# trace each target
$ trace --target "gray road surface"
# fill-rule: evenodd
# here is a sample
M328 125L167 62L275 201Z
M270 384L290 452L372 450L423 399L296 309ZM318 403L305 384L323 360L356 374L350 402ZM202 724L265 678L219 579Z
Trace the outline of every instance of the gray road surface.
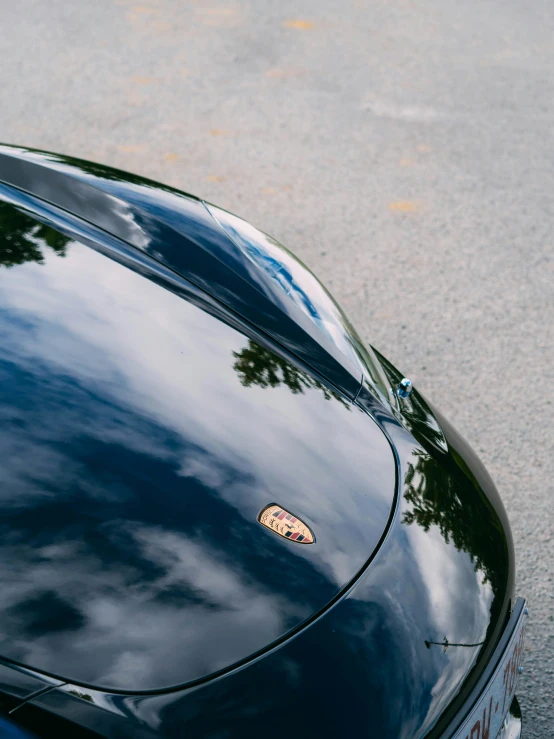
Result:
M501 490L516 536L519 592L529 597L532 615L525 672L520 691L528 738L549 739L554 733L554 553L553 470L554 34L554 4L537 0L197 0L97 0L90 2L71 0L0 0L0 141L54 150L111 164L164 181L238 212L297 251L339 298L361 333L413 379L449 416L480 453Z

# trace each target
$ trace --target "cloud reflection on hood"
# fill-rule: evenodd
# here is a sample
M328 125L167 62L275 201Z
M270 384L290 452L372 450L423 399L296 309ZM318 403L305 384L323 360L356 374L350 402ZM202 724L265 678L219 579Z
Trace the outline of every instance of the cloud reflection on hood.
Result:
M0 271L0 366L2 479L0 503L3 516L1 581L5 586L0 653L49 672L62 672L73 679L108 686L138 689L179 683L218 669L267 645L326 604L366 561L388 518L394 483L394 464L389 445L370 419L294 369L304 391L296 394L286 385L244 387L234 365L237 355L255 344L199 309L85 246L69 241L62 259L43 247L43 259ZM314 547L294 547L263 530L255 521L260 509L274 500L303 517L323 535Z

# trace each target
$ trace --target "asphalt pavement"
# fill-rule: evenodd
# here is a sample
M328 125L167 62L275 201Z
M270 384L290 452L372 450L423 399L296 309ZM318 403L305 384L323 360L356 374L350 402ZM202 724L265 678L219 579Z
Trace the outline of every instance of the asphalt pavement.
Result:
M529 598L531 617L525 667L519 691L528 739L549 739L554 733L554 491L553 487L554 307L554 4L537 0L250 0L132 0L77 2L73 0L0 0L0 141L56 151L109 164L157 179L213 201L252 221L298 253L336 295L362 335L407 374L455 424L481 455L501 491L513 527L518 565L517 592Z

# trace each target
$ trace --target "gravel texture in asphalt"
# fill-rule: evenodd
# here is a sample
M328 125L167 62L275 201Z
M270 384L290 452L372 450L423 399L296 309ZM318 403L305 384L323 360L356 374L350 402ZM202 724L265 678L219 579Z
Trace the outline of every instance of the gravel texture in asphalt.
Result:
M72 0L0 2L0 140L75 155L143 174L196 194L242 215L296 251L333 291L362 334L416 382L474 445L498 484L512 523L518 562L517 591L529 598L531 614L525 669L519 688L527 739L547 739L554 734L553 328L554 324L554 4L519 0L263 0L152 0L76 2Z

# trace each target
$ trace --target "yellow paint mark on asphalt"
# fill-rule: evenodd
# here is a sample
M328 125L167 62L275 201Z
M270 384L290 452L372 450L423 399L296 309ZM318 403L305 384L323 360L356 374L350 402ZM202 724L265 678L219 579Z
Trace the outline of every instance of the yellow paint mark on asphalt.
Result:
M228 131L223 129L211 129L208 133L212 136L224 136L228 134Z
M117 147L119 151L127 153L142 153L145 149L145 145L120 145Z
M237 11L235 8L221 8L203 8L197 10L197 16L201 22L209 26L222 27L231 27L235 25L239 22Z
M411 159L402 159L399 161L399 165L402 166L411 166L415 164L415 161Z
M164 159L166 162L170 162L172 163L178 160L178 155L174 153L169 153L165 155L164 154Z
M165 21L153 21L151 25L151 29L152 28L159 32L164 32L169 31L172 27L170 23Z
M274 194L276 191L276 189L272 187L263 187L260 191L266 194Z
M416 212L419 210L419 206L415 202L411 201L392 201L388 206L391 211L404 212Z
M424 144L422 144L417 146L417 151L425 153L432 151L432 147L428 145Z
M221 182L225 181L225 177L221 176L213 175L209 176L207 176L206 180L213 182Z
M293 20L285 21L283 24L284 27L291 28L298 30L308 30L313 28L315 24L306 20L297 19Z
M133 76L131 79L133 83L140 85L148 85L153 83L155 78L143 76Z

